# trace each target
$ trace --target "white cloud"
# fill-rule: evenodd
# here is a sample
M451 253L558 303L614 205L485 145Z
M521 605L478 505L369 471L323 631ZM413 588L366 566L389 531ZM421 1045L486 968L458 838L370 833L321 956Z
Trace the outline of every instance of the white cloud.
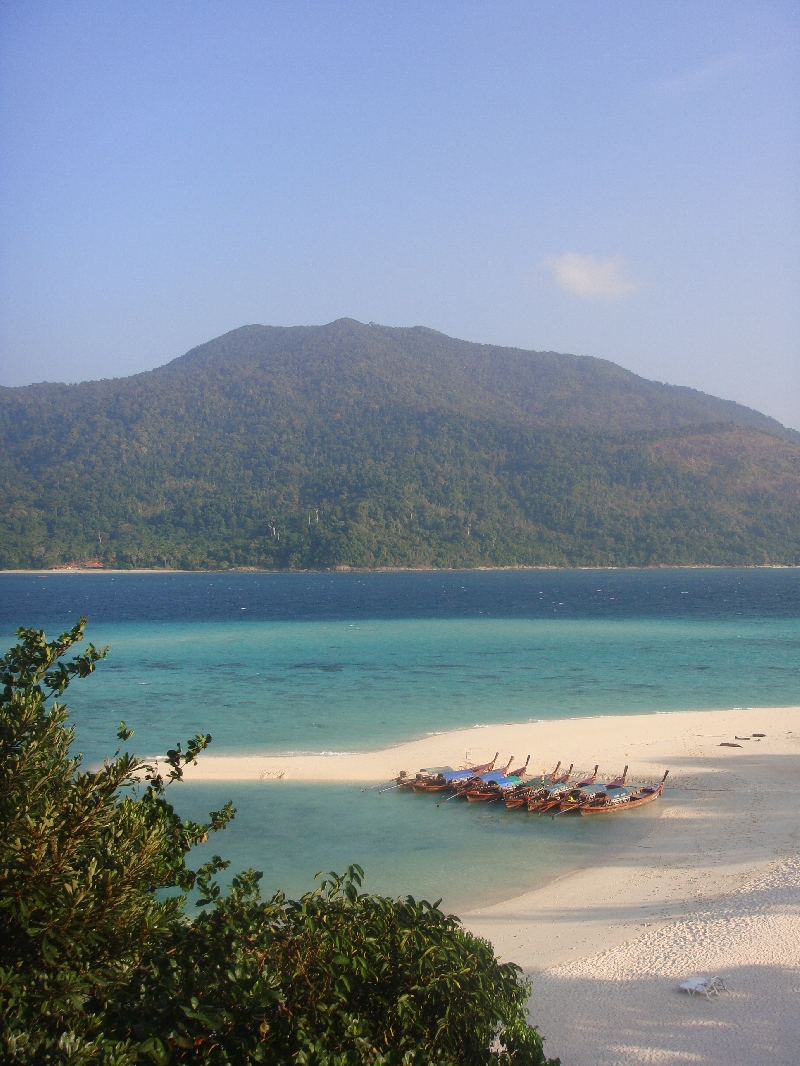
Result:
M623 300L634 292L637 286L625 276L620 260L615 258L598 259L590 255L574 252L567 252L560 255L550 257L544 261L551 271L558 285L563 289L586 299L616 301Z
M660 96L678 96L704 87L717 81L730 71L740 70L751 62L753 56L748 53L739 52L733 53L689 70L678 76L658 82L653 87L654 92Z

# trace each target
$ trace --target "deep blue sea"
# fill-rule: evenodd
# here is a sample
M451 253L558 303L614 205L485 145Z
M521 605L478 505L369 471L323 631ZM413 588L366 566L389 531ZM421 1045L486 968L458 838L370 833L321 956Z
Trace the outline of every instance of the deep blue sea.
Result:
M69 688L68 702L76 727L76 746L90 763L112 752L120 718L136 731L130 747L142 754L156 754L199 731L212 733L215 753L367 751L432 732L532 719L800 703L800 569L702 569L294 574L236 573L84 573L0 574L0 637L7 648L18 625L43 628L52 636L86 615L88 639L111 650L92 677ZM454 908L511 895L566 865L579 865L622 833L641 833L648 817L623 819L624 827L525 818L496 809L435 808L428 797L363 792L356 786L283 785L183 785L179 806L195 814L231 795L240 811L233 826L210 846L242 865L265 869L265 885L296 893L310 886L314 872L360 861L368 870L368 888L438 897ZM497 878L510 849L521 854L512 869Z

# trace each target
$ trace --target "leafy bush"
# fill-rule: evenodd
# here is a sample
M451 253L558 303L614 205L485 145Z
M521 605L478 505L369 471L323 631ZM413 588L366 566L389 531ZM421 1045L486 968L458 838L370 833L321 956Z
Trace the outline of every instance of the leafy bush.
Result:
M363 871L352 866L343 878L333 874L318 889L295 902L278 895L262 902L253 872L235 879L231 893L192 923L177 927L168 949L153 957L121 999L117 1017L137 1034L156 1062L207 1060L211 1062L295 1062L301 1064L423 1064L545 1063L540 1036L524 1019L528 990L514 965L498 963L489 944L465 932L454 917L446 915L435 906L409 898L394 900L358 892ZM488 1050L500 1032L505 1050Z
M240 874L225 897L213 876L228 865L217 856L195 872L185 864L191 848L225 825L235 812L229 803L204 824L181 820L165 793L212 738L202 735L168 753L167 780L153 767L120 751L99 770L87 773L68 752L74 736L59 698L74 677L86 677L106 653L91 646L67 663L60 660L83 635L83 620L51 644L40 631L19 629L20 642L0 661L0 1043L4 1062L107 1064L206 1062L216 1064L269 1062L316 1066L361 1066L518 1064L544 1066L541 1038L525 1019L528 988L516 966L497 962L490 944L471 935L437 906L409 897L393 900L360 892L363 872L353 865L342 878L334 873L298 901L260 897L256 872ZM186 893L199 888L201 912L192 922L184 915ZM122 723L118 736L125 741L132 735Z
M181 820L166 799L164 780L139 760L119 752L97 772L82 772L79 759L68 756L74 730L66 726L67 708L57 701L74 677L87 677L106 653L92 646L69 662L59 661L83 636L84 618L70 631L49 644L41 631L19 629L20 641L0 662L0 1001L2 1045L6 1061L136 1062L132 1040L109 1041L103 1032L104 1014L116 991L140 965L146 950L156 950L182 920L182 897L162 898L161 889L191 890L198 876L184 865L188 850L234 815L230 804L204 825ZM211 737L196 737L183 751L171 751L168 782L180 779L183 766L207 744ZM211 864L200 872L206 877L222 864ZM120 739L131 735L122 725Z

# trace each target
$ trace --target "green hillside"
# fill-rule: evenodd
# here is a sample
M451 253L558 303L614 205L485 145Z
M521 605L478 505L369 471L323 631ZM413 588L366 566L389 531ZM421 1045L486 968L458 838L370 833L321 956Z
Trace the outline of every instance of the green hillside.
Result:
M0 390L0 567L39 567L96 555L108 566L320 568L334 566L616 565L800 563L800 435L756 411L685 388L649 382L603 360L471 344L423 328L394 329L343 320L321 327L242 327L158 369L124 379Z

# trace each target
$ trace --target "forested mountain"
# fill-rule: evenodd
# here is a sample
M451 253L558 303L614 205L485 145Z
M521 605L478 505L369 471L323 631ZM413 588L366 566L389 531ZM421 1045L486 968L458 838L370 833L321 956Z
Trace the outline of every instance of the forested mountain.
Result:
M242 327L156 370L126 378L70 385L46 384L0 390L0 567L39 567L96 555L108 566L258 567L545 565L607 565L800 563L800 435L750 409L685 388L647 381L605 360L471 344L424 328L394 329L344 319L322 327Z

